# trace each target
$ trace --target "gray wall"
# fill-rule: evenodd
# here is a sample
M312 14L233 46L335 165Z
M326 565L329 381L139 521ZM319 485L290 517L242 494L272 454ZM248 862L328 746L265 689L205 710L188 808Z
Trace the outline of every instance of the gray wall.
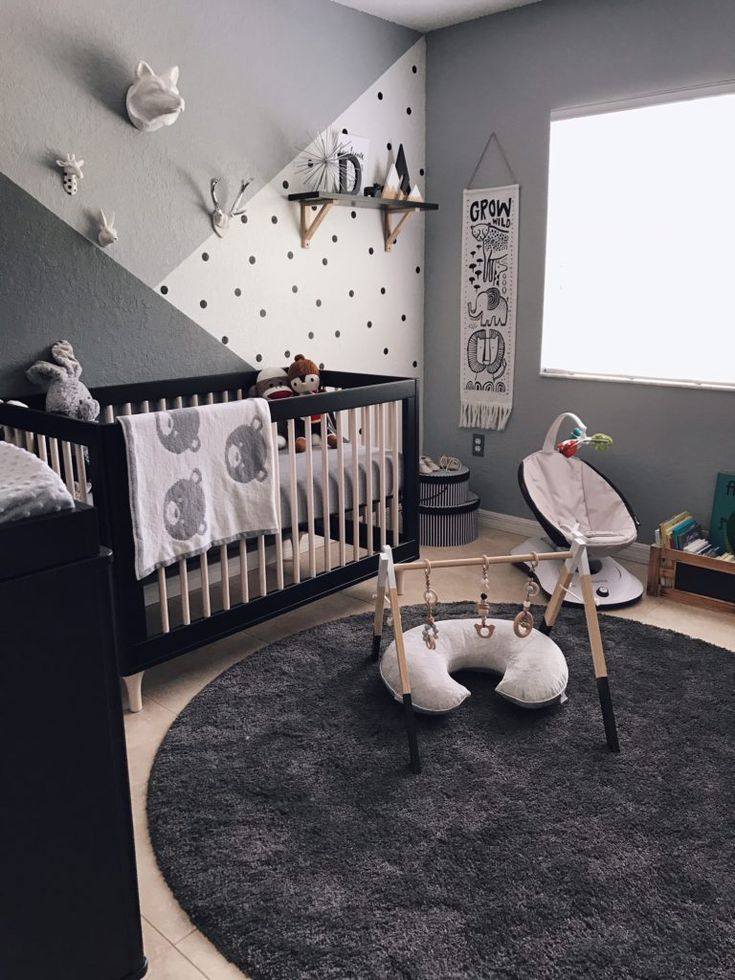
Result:
M3 0L0 36L0 170L82 233L90 234L97 207L116 212L120 238L113 257L149 286L159 282L210 234L208 183L213 176L224 177L232 190L241 177L256 177L248 192L255 193L321 129L338 115L419 37L414 32L323 0L64 0ZM176 63L181 67L179 88L187 107L174 126L149 134L139 132L127 120L123 100L141 58L159 72ZM65 196L54 160L68 151L87 161L79 196Z
M530 517L516 484L519 459L538 448L551 421L562 409L574 410L592 428L615 436L615 448L603 458L593 459L621 486L642 519L641 539L651 540L655 524L684 507L708 523L716 472L735 469L735 393L539 378L545 244L549 116L553 109L735 78L735 4L727 0L546 0L539 4L432 33L428 38L427 99L427 197L442 204L427 230L425 439L427 451L470 457L471 431L458 428L459 339L458 334L461 195L492 129L497 132L521 186L517 344L514 410L505 433L487 433L485 459L471 459L474 485L485 509ZM474 186L507 181L507 172L491 157ZM690 356L718 356L716 351L698 352L694 336Z
M70 340L83 367L83 380L90 386L155 380L248 369L247 363L154 292L5 177L0 174L0 395L5 398L38 390L25 379L25 369L39 357L47 357L51 343L62 338Z

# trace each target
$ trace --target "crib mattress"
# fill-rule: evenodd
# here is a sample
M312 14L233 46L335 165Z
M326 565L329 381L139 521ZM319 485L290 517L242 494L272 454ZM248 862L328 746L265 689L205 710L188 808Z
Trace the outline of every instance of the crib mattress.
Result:
M74 508L74 500L61 479L53 470L36 456L19 447L6 442L0 442L0 523L38 516Z
M337 449L314 448L312 452L313 470L314 515L317 520L324 515L323 455L326 451L329 468L328 480L329 514L336 514L338 510L338 480ZM281 521L284 528L291 525L291 484L288 454L282 451L279 455L280 472ZM306 452L296 455L296 504L299 524L307 521L307 491L308 485ZM353 496L353 448L351 443L344 443L344 480L345 508L351 511ZM357 454L357 486L359 505L363 506L368 502L367 483L368 464L365 447L359 447ZM372 481L372 503L379 501L380 481L380 461L377 448L373 448L371 461ZM384 463L386 495L390 497L393 485L393 457L386 452ZM402 487L402 457L399 453L398 486Z

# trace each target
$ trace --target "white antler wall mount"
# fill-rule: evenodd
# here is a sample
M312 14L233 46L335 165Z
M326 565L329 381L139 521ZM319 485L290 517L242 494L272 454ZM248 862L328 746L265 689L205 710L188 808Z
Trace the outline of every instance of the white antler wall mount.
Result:
M213 178L210 183L210 191L214 208L211 217L213 228L218 237L223 237L229 227L231 218L244 214L245 207L240 208L241 202L247 188L252 181L252 178L241 181L240 189L230 209L226 211L217 198L216 189L221 178Z

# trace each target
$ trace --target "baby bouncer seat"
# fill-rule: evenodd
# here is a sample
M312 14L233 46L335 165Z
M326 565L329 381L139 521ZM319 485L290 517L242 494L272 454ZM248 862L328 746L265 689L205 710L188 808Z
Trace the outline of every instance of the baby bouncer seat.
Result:
M514 549L514 553L542 552L554 547L567 550L576 531L586 539L597 605L608 607L619 607L635 603L643 593L643 583L610 556L636 541L638 521L630 505L617 488L599 471L576 455L566 455L557 448L558 431L565 420L571 420L581 435L576 441L581 445L586 439L586 427L576 415L566 411L555 419L547 433L542 449L526 457L519 466L518 476L521 492L549 540L534 536ZM536 573L540 586L550 595L558 579L561 563L549 561L539 565ZM570 585L566 601L573 605L582 605L576 577Z

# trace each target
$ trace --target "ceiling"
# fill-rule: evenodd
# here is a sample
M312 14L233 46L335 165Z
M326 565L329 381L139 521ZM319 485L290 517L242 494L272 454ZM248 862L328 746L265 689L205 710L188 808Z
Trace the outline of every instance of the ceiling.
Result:
M536 2L540 0L333 0L343 5L419 31L424 32L470 20L490 14Z

